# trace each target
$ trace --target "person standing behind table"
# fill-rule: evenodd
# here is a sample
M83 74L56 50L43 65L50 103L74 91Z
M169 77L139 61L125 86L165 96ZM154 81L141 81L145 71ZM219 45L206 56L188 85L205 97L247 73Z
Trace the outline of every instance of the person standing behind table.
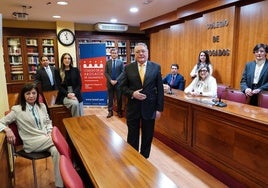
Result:
M26 152L37 152L46 151L50 152L53 160L55 180L56 187L64 187L59 169L59 161L60 155L57 150L53 143L51 136L52 127L52 123L47 112L46 105L38 102L39 92L37 87L34 83L30 83L25 85L22 89L20 93L20 104L12 107L10 112L4 117L0 119L0 132L4 131L6 135L8 143L13 144L15 143L15 136L11 129L7 126L12 122L16 122L18 129L19 134L23 142L23 147Z
M213 69L212 65L210 61L209 54L205 51L201 51L199 54L198 58L198 62L197 63L192 70L190 74L191 77L194 78L198 75L198 71L200 67L200 66L204 66L205 65L209 66L210 73L212 76L213 70Z
M141 129L141 143L140 152L145 158L149 158L154 131L155 119L160 117L163 110L164 102L164 95L163 84L161 76L161 67L157 64L148 60L148 49L146 44L142 43L137 43L134 48L135 56L135 62L132 63L125 66L124 73L122 79L121 87L124 95L128 97L126 116L128 129L127 142L132 146L139 152L139 141L140 127ZM142 72L144 73L144 77L142 76Z
M166 75L165 79L164 77L163 79L164 87L165 89L165 85L167 89L170 90L170 87L174 89L184 90L185 84L184 86L185 81L184 83L184 77L178 73L179 67L179 65L177 64L172 64L171 67L171 73Z
M121 118L122 116L122 93L120 87L119 89L119 85L120 79L121 79L123 74L124 64L119 58L118 60L118 53L117 49L113 48L110 50L111 58L106 62L105 71L105 76L107 80L108 98L108 113L107 118L109 118L113 116L113 106L114 94L116 94L117 104L117 112L119 117Z
M41 83L41 87L42 91L45 91L58 90L58 80L55 79L58 78L59 73L58 69L53 66L50 66L49 64L49 60L47 56L41 56L39 59L40 64L41 66L37 71L34 79L34 83L37 84Z
M77 67L73 67L73 60L72 56L68 53L64 53L61 57L60 78L60 82L58 95L56 101L57 104L62 104L64 105L71 110L71 113L73 117L78 116L82 116L83 114L83 101L81 91L82 82L81 79L80 72Z
M262 91L267 91L268 89L268 58L267 60L266 55L268 52L268 46L265 44L258 44L254 47L253 52L255 56L255 60L247 63L244 70L240 83L240 87L242 92L244 92L249 98L250 96L250 104L253 105L257 106L258 104L258 94Z
M204 65L200 67L198 71L198 76L194 78L194 79L190 84L189 86L185 88L184 93L185 91L185 94L193 96L200 96L213 97L217 97L217 84L216 80L210 73L210 71L209 66Z

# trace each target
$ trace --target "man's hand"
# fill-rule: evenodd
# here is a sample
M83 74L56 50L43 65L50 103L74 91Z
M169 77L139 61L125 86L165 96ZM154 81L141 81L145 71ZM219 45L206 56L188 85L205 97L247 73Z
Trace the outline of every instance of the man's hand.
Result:
M117 84L117 80L111 80L110 82L113 86Z
M143 89L139 89L139 90L134 91L132 97L134 97L136 99L141 100L145 100L146 99L146 95L142 93L139 92Z
M245 94L248 96L252 96L253 94L251 89L249 88L248 87L245 91Z

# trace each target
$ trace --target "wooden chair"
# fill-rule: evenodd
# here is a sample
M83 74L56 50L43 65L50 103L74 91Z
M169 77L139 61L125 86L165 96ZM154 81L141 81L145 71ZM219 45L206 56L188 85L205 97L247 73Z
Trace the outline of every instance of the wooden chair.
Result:
M248 97L240 90L228 88L225 91L225 99L228 100L240 103L248 104L249 102Z
M73 166L72 163L66 156L62 155L61 154L59 164L61 176L63 181L64 186L67 188L83 188L85 187L81 177L79 175Z
M11 107L18 104L19 100L19 93L8 93L8 99L9 105L9 109L11 109Z
M51 121L52 119L53 124L57 126L65 138L66 138L67 135L66 130L63 124L62 119L70 117L72 117L70 110L65 106L61 104L55 104L58 92L59 91L55 90L53 91L49 91L43 92L43 95L45 103L47 106L48 111Z
M263 91L259 93L258 98L258 106L265 108L268 108L268 91Z
M13 132L16 137L16 141L15 142L12 146L12 153L14 168L15 166L15 157L19 156L30 160L32 161L33 172L34 178L34 187L37 188L38 186L37 180L36 169L35 161L40 159L44 159L50 157L51 155L50 153L46 151L40 152L35 152L27 153L22 149L23 147L23 141L22 141L18 132L17 125L15 122L11 122L13 123L9 124L9 127ZM16 179L15 176L15 169L14 172L14 179ZM9 111L5 113L5 114L9 113ZM46 167L47 169L47 166Z

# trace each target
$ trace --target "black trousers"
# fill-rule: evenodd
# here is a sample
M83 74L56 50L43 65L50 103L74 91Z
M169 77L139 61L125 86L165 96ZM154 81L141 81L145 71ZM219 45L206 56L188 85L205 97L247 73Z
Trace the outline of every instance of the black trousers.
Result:
M108 111L112 111L113 109L114 96L115 98L116 96L117 106L117 112L120 113L121 113L122 109L122 92L119 88L117 83L116 85L109 88L108 89Z
M254 94L254 95L250 97L250 104L256 106L258 106L258 94ZM253 84L251 89L253 90L258 88L258 85L257 84Z
M127 120L128 132L127 138L127 142L138 151L139 151L140 130L141 128L141 142L140 153L146 158L148 158L150 154L152 141L153 140L154 130L155 121L154 119L150 120L140 119L134 119L130 120Z

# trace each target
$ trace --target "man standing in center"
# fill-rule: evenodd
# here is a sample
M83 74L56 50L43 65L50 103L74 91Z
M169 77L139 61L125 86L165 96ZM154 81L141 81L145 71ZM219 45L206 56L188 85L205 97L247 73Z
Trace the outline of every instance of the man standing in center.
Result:
M112 48L110 51L111 57L112 58L108 60L105 67L105 76L107 80L108 98L108 113L107 118L109 118L113 116L113 106L114 94L116 94L117 108L118 117L122 118L122 93L119 87L119 83L121 78L123 74L124 64L119 58L118 60L118 52L116 48Z
M128 98L126 116L128 129L127 142L143 155L146 158L148 158L150 154L152 139L153 139L154 131L155 119L160 117L163 110L164 102L164 95L163 84L161 74L161 67L157 64L148 60L148 46L144 43L137 43L134 49L135 55L135 62L127 65L126 64L125 68L121 83L120 88L122 88L123 94L127 96ZM140 127L141 129L141 146L139 151L139 139Z

